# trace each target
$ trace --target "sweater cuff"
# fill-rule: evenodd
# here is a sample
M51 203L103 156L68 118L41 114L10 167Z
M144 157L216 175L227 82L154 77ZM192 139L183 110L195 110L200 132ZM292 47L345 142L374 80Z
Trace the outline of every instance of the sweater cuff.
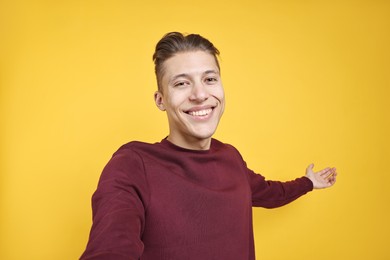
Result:
M305 186L304 185L305 189L306 190L308 191L306 192L312 191L314 187L313 184L313 183L310 179L305 176L300 179L302 179Z

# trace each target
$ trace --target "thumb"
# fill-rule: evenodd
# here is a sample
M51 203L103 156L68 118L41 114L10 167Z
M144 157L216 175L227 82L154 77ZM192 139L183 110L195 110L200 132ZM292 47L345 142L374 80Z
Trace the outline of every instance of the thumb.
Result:
M314 165L312 162L308 167L307 166L306 173L307 173L311 171L313 171Z

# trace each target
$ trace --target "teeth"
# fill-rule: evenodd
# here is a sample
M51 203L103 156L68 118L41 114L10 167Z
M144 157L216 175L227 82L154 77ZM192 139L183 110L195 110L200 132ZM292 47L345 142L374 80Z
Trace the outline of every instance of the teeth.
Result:
M205 116L209 114L212 110L211 108L209 109L208 109L197 111L193 111L189 112L190 115L195 116Z

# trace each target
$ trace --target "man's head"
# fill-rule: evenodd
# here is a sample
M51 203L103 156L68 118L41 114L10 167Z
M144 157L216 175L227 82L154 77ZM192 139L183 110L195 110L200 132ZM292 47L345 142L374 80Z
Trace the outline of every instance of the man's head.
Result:
M153 57L156 65L156 72L159 88L155 93L155 103L160 110L166 111L169 125L169 133L168 140L177 145L186 148L198 150L199 149L209 149L211 142L211 138L217 127L224 110L224 92L222 82L220 76L220 70L216 55L220 52L206 39L198 35L193 35L184 36L179 33L169 33L157 44L156 51Z
M197 34L193 34L185 35L181 33L177 32L168 33L157 43L155 51L153 55L153 59L155 66L155 72L159 91L162 92L163 90L161 83L161 81L165 71L164 68L164 62L175 55L179 53L194 51L203 51L213 55L219 70L220 68L219 63L217 57L219 55L219 51L210 41L203 37Z

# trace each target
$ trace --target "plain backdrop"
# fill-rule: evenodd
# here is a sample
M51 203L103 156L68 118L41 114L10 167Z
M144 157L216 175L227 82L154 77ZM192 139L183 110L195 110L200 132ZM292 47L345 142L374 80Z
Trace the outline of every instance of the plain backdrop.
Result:
M294 1L217 0L181 1L103 1L99 0L35 1L0 1L0 236L0 259L11 260L77 259L85 248L92 220L90 201L102 169L112 155L122 144L134 140L158 142L168 134L166 115L155 107L152 96L156 88L152 56L156 42L168 31L198 33L210 39L221 51L222 79L225 87L227 107L215 137L238 148L250 168L270 179L289 180L303 175L307 165L313 162L316 170L328 166L337 166L339 174L338 182L332 189L316 191L281 209L254 209L254 223L257 258L264 260L390 259L388 242L390 211L389 164L390 32L390 1Z

